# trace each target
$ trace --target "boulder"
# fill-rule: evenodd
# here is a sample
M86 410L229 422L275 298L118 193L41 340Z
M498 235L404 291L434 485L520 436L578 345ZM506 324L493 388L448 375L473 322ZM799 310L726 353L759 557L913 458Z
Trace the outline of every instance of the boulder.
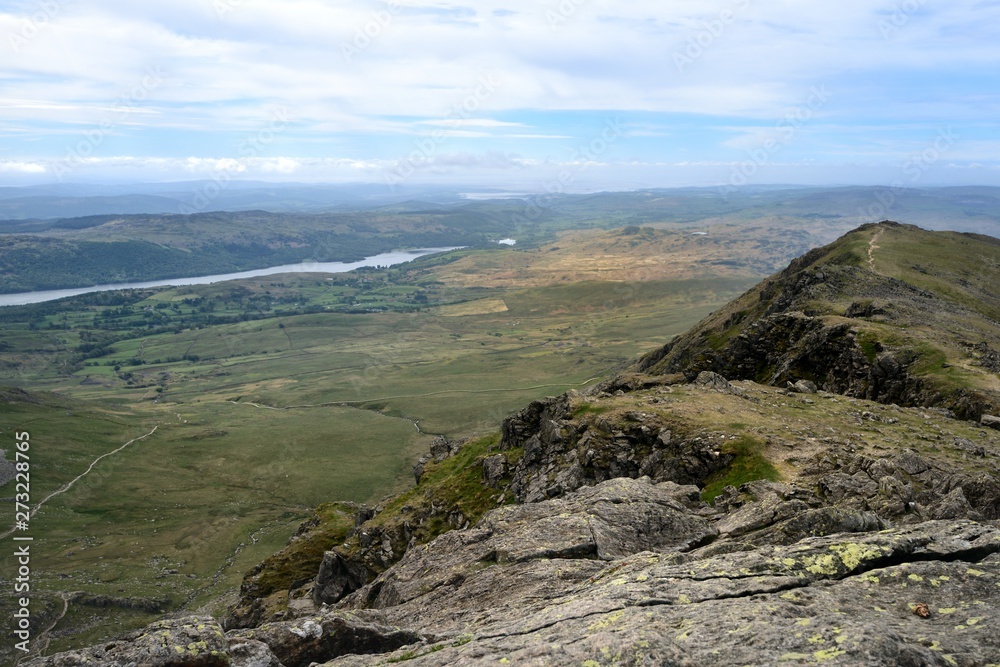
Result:
M329 612L322 615L289 622L266 624L258 628L231 631L228 638L234 646L254 642L263 643L284 667L307 667L315 662L326 661L347 654L378 654L390 652L403 646L424 642L428 636L377 623L350 613Z
M58 654L50 657L40 658L21 663L23 667L92 667L96 665L103 667L213 667L229 667L231 663L227 640L220 625L209 616L189 616L181 618L159 621L141 630L130 633L117 640L100 646Z

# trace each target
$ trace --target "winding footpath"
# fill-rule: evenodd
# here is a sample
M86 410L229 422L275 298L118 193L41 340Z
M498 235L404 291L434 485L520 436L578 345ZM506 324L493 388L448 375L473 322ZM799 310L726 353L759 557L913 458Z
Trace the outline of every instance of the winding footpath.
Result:
M68 491L78 482L89 474L99 462L124 450L136 442L143 440L153 435L159 427L157 424L149 433L133 439L118 448L99 457L92 462L84 472L43 499L30 511L29 518L33 518L42 507L48 502L54 498ZM15 532L13 528L0 535L0 539L5 538Z
M875 272L875 258L874 256L875 250L879 248L878 243L881 239L885 231L884 227L880 227L871 240L868 249L868 261L870 270Z

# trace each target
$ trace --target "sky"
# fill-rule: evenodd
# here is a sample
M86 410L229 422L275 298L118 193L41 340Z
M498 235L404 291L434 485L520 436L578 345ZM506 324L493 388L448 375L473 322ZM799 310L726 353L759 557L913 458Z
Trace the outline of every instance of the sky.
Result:
M750 0L483 0L469 3L426 0L174 0L162 2L127 0L0 0L0 184L212 180L463 184L538 192L695 186L729 189L769 184L933 186L963 184L1000 185L1000 1Z

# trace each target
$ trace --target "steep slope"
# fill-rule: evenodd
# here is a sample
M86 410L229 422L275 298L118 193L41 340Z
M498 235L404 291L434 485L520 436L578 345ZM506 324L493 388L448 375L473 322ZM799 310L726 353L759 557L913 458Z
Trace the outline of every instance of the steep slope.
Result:
M774 385L807 380L828 391L894 404L947 407L963 418L977 419L1000 406L1000 289L1000 240L978 235L925 231L915 227L888 222L860 227L829 246L813 250L668 345L640 360L635 370L654 375L684 372L690 379L706 369L732 379L749 379Z

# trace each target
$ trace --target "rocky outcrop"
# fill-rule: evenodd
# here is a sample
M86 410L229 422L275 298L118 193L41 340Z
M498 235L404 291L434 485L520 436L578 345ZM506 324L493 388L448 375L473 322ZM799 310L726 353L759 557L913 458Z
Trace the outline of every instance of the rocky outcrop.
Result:
M227 667L231 665L227 640L219 624L212 617L193 616L184 618L160 621L102 646L64 653L23 663L24 667L78 667L99 665L105 667Z
M418 665L541 664L549 665L678 664L986 665L1000 658L1000 543L1000 483L980 465L996 456L996 442L956 442L945 458L928 458L911 449L871 457L848 446L823 448L802 464L804 476L788 482L754 481L727 489L710 505L702 501L699 487L645 478L618 477L534 502L501 507L486 513L475 526L449 531L422 547L409 549L397 563L329 608L298 619L223 632L208 619L184 619L157 625L111 645L34 661L30 667L57 667L82 664L265 667L389 665L401 662ZM556 431L539 418L535 428L514 428L522 439ZM755 398L745 385L738 394L720 393L721 401L750 402ZM941 463L955 458L976 463L969 469ZM881 426L903 428L882 417Z
M378 658L345 657L327 663L328 667L383 664L402 659L416 665L544 664L549 665L667 664L686 665L787 665L810 664L855 665L986 665L1000 656L1000 614L996 605L1000 598L1000 534L995 527L966 522L929 522L918 527L852 536L838 535L804 540L791 546L768 547L705 558L646 552L613 562L583 581L579 561L562 562L546 568L509 564L507 576L526 585L510 591L484 585L500 576L486 567L452 588L452 600L457 607L475 606L477 614L461 614L464 625L454 623L447 611L418 598L381 613L391 618L406 616L415 624L454 629L451 639ZM420 567L406 558L398 568Z
M265 625L254 629L231 631L227 638L230 644L237 645L249 642L256 642L259 657L267 657L260 644L267 647L267 651L284 667L307 667L312 664L344 655L371 654L387 653L403 646L433 641L433 635L419 633L377 623L356 614L337 612L329 612L322 615L286 622Z
M702 434L681 432L680 427L656 415L637 410L612 419L584 412L573 418L567 396L534 402L524 410L504 421L501 450L523 452L510 467L510 489L516 502L533 502L557 497L585 486L590 486L609 479L648 476L659 483L669 481L684 485L700 484L714 471L726 465L730 459ZM484 468L484 476L489 476L494 463L488 461ZM731 392L731 384L722 380Z
M448 532L422 548L409 550L401 561L330 609L300 619L223 632L211 619L195 617L162 622L105 646L31 661L29 667L88 665L282 667L384 665L402 662L418 665L542 664L550 665L675 664L987 665L1000 658L1000 527L988 520L970 521L963 514L981 514L965 495L976 497L975 480L939 480L933 464L909 451L881 460L828 456L831 475L862 472L873 484L860 483L861 495L875 504L888 488L891 498L901 490L883 479L906 479L917 507L902 510L914 516L955 515L898 526L858 503L826 504L837 485L831 479L816 489L788 483L752 482L726 491L712 506L700 501L698 488L647 479L616 478L551 499L492 510L474 527ZM921 505L934 487L943 494L928 506Z

